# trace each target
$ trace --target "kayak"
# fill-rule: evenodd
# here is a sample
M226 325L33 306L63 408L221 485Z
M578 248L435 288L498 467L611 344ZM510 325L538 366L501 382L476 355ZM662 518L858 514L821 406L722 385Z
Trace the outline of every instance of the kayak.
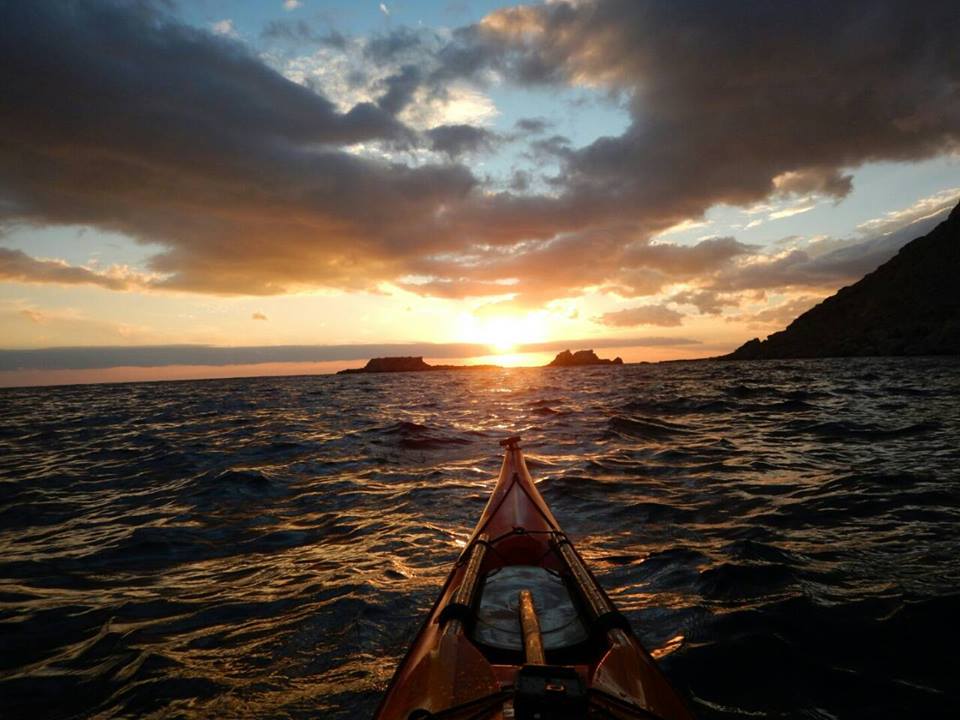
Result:
M693 717L601 587L555 519L529 474L517 436L500 442L506 450L497 483L471 537L410 648L396 670L374 718L380 720L569 720L588 718L686 720Z

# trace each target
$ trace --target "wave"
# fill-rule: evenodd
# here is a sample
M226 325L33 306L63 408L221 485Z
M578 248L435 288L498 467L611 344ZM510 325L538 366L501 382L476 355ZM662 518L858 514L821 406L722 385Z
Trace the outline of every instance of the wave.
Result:
M613 433L639 439L661 440L688 433L691 431L687 426L655 418L631 417L615 415L607 421L608 427Z
M928 420L892 428L869 423L862 423L854 421L837 420L833 421L813 422L801 421L790 423L783 429L774 432L779 435L786 435L798 433L812 434L826 440L861 440L870 441L894 439L928 434L940 430L943 426L941 422L934 420Z
M437 449L453 445L469 445L473 440L458 434L446 433L439 429L426 425L408 421L401 421L369 429L367 432L382 436L397 436L396 445L402 449L413 450Z
M676 415L697 414L728 413L735 409L736 405L728 401L715 399L701 399L682 397L675 397L670 399L660 400L633 400L622 406L622 410L629 413L637 412L654 415L659 414Z

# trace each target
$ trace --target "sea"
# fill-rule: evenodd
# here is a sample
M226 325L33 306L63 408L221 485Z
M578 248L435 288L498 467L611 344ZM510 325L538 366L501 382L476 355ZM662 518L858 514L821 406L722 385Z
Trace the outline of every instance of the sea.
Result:
M577 368L525 368L380 375L315 376L8 389L0 391L0 718L362 718L369 717L486 503L501 461L498 439L520 434L532 474L555 515L677 690L699 718L960 718L960 358L665 363Z

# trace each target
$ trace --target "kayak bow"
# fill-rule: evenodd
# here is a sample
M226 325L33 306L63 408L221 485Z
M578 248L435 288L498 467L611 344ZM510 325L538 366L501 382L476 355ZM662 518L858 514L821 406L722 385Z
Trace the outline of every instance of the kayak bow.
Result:
M518 443L519 436L500 442L506 451L498 481L467 546L446 581L436 603L394 675L375 716L379 720L549 720L590 718L687 720L692 717L649 654L644 649L559 526L531 478Z

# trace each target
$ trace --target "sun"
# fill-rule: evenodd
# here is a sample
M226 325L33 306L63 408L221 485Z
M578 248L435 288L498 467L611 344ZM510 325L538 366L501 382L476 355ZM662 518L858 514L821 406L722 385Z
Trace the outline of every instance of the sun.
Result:
M498 353L505 353L515 350L518 344L523 343L522 323L518 323L514 318L497 317L489 320L483 327L484 341L490 348Z
M478 318L471 313L463 313L460 318L459 336L463 341L487 346L492 353L499 355L511 353L520 345L542 341L545 335L545 322L537 313L530 313L523 315L492 315Z

